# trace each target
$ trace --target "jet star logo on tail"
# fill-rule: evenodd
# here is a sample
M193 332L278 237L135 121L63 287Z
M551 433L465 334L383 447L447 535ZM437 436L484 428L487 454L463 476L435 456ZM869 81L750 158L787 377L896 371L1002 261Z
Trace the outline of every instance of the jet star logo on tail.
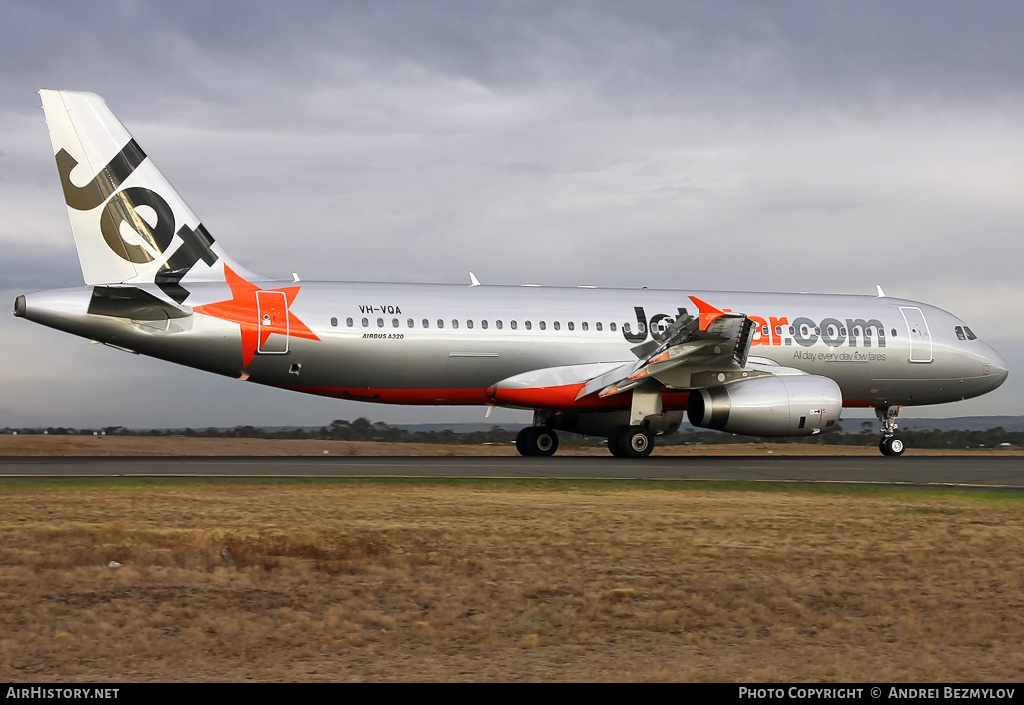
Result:
M229 266L225 265L224 270L226 280L231 290L232 298L220 302L194 307L195 312L240 324L243 360L243 368L248 366L266 343L272 333L319 341L320 340L290 309L301 287L297 286L268 290L262 289L234 272ZM287 321L273 321L269 314L264 314L264 320L260 321L260 308L257 294L264 291L280 293L284 295L287 305Z

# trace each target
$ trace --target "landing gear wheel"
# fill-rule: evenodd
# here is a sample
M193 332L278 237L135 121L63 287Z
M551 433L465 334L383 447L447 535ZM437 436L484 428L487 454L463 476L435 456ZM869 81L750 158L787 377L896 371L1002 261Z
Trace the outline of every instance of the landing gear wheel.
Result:
M626 456L630 458L641 458L648 457L651 453L653 449L653 435L645 427L635 426L631 426L629 429L620 435L620 445Z
M517 434L516 445L518 452L524 456L552 456L557 450L559 443L557 434L552 429L542 426L526 427Z
M621 443L623 432L628 430L628 426L621 426L614 429L609 436L607 440L608 450L616 457L627 457Z
M875 408L876 415L882 424L883 437L879 444L879 450L883 455L893 457L901 456L905 450L905 445L902 439L896 433L898 427L896 422L901 406L893 407L879 407Z
M879 445L879 449L883 455L894 457L901 456L905 450L905 445L902 439L897 436L890 436L882 439Z
M527 444L526 439L533 427L525 427L518 432L515 443L516 448L520 455L525 456L530 455Z
M647 428L642 426L621 426L614 430L607 440L609 449L615 457L636 458L641 458L649 456L653 449L653 436Z

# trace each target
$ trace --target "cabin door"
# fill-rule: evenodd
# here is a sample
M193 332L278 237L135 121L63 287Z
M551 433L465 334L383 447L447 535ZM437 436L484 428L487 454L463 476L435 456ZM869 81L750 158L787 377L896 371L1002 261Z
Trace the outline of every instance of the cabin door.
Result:
M260 354L286 354L289 349L289 335L288 304L285 292L273 291L256 291L257 305L259 344L257 349Z
M907 324L910 342L910 351L909 362L926 363L932 362L933 356L932 341L929 329L922 310L916 307L899 307Z

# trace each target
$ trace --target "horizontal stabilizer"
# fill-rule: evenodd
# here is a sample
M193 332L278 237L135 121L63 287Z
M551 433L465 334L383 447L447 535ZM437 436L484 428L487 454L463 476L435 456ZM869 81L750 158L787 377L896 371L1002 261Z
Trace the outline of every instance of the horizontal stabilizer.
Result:
M170 304L143 290L136 287L95 286L93 291L87 312L88 314L124 318L141 321L153 321L182 318L191 315L190 312Z

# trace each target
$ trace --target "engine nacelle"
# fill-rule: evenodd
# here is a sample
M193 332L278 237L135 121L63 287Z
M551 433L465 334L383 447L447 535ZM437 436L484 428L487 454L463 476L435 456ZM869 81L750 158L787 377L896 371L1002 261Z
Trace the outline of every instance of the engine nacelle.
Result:
M842 393L835 381L826 377L811 375L781 375L749 379L722 386L696 390L690 393L687 411L690 422L694 426L753 436L789 436L812 435L833 427L840 418L842 407Z

